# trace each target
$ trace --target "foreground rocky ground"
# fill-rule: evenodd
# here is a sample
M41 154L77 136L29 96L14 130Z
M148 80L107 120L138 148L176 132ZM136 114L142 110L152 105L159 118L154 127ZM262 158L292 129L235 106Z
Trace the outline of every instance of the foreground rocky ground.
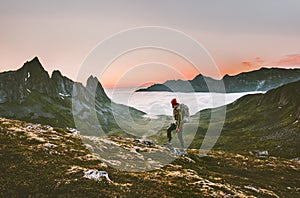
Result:
M0 176L0 197L28 197L32 196L37 197L157 197L300 197L299 176L300 163L298 159L285 159L268 156L262 157L249 154L233 153L221 151L211 151L206 157L199 157L197 150L188 150L188 155L181 157L174 155L163 147L155 144L151 145L141 141L134 141L134 139L114 136L98 138L92 137L82 137L75 131L5 119L0 118L0 165L1 169ZM109 180L103 176L96 179L89 179L83 176L90 170L98 170L108 172ZM163 161L161 157L172 162Z

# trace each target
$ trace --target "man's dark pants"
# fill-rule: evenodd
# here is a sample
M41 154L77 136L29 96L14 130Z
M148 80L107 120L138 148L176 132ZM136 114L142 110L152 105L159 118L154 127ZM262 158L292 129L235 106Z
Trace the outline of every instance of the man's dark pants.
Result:
M172 131L175 130L176 130L176 125L173 123L172 123L167 130L167 134L168 142L171 143L172 137ZM182 134L182 126L179 130L179 132L177 132L178 138L180 142L182 148L185 148L184 143L183 137Z

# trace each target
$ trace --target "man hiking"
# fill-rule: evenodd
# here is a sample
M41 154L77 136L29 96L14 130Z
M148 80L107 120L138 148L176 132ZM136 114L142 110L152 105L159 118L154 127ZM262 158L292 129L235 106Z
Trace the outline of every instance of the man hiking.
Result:
M184 122L183 117L183 103L182 105L177 102L176 98L173 98L171 101L172 106L173 110L173 115L175 122L172 123L167 130L167 135L168 141L167 145L169 148L172 147L171 141L172 139L172 131L175 130L176 130L178 136L179 142L180 140L181 148L184 149L185 147L184 142L182 134L182 130ZM184 106L187 108L187 107L185 104Z

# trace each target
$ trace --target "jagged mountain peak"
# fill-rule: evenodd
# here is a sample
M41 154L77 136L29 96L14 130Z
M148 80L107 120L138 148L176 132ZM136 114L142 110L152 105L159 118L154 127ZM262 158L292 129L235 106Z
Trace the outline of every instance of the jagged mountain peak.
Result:
M205 77L201 74L199 74L193 78L193 80L200 79L198 78L202 78Z
M46 72L48 74L45 70L38 58L39 57L34 57L32 60L28 61L18 70L16 71L23 71L35 73L42 72Z
M87 87L92 86L93 86L97 85L98 81L97 77L96 77L92 75L91 74L87 80L87 86L86 84Z
M63 77L62 73L58 70L54 70L52 73L51 77L52 79L55 78L62 78Z
M72 93L74 82L70 79L62 75L62 73L58 70L53 71L50 78L49 74L44 68L38 58L39 57L34 57L32 60L28 61L19 69L15 71L6 72L0 73L0 102L3 103L7 102L16 103L20 104L26 100L26 98L30 96L32 91L34 91L44 95L48 97L57 98L67 97L72 95ZM87 88L95 88L98 98L101 95L105 94L102 86L96 77L90 76L87 82ZM106 94L103 98L107 98Z
M86 88L92 90L100 88L102 91L103 89L103 88L98 79L98 78L92 75L91 74L87 80L86 87Z
M63 127L74 127L73 108L72 104L78 108L76 114L87 123L91 124L88 119L90 115L89 112L94 107L91 103L91 101L95 100L97 114L103 130L109 131L111 126L118 127L115 123L107 126L108 120L112 120L112 111L104 105L110 104L110 100L106 94L101 84L96 77L90 76L87 82L87 86L83 86L81 82L75 82L65 76L58 70L53 71L50 78L48 73L43 67L37 57L36 57L30 61L27 61L19 70L0 73L0 116L15 119L24 120L48 124ZM141 112L135 111L139 114Z
M104 90L102 86L97 77L96 77L92 75L91 74L87 80L87 84L86 85L87 90L94 92L95 91L96 100L97 99L101 101L104 102L110 101L110 100L107 95L106 95Z

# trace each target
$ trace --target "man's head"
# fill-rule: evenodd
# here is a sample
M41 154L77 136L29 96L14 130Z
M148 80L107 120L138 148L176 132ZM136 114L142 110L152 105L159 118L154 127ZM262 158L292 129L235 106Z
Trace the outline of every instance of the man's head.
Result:
M178 104L178 103L176 99L177 98L173 98L171 101L172 106L174 109L174 106Z

